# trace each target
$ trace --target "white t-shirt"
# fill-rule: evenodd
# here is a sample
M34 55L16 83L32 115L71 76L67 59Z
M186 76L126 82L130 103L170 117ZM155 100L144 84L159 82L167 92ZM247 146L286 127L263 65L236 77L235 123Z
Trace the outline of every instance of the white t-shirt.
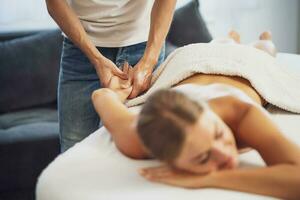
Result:
M68 0L68 2L79 18L84 28L91 40L96 46L105 47L120 47L127 46L147 41L149 35L151 11L154 1L155 0Z

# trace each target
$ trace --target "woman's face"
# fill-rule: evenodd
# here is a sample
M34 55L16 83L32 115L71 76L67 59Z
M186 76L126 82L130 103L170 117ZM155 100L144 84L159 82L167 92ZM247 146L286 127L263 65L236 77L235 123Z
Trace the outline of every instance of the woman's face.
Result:
M177 168L181 170L188 171L194 173L199 173L203 174L218 170L227 169L231 169L237 167L238 163L238 153L235 141L233 134L228 126L215 114L210 110L206 109L199 118L196 124L190 125L186 129L186 138L182 150L177 158L173 164Z

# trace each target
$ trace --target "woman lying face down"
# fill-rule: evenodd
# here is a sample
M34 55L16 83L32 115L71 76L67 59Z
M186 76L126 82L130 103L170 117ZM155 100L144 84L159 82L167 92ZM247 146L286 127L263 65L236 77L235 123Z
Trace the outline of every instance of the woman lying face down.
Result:
M183 94L175 91L167 90L162 90L157 92L148 99L143 107L139 116L137 128L139 136L146 147L154 157L166 162L175 168L194 173L198 173L205 174L214 171L224 169L232 169L238 166L238 152L234 136L230 128L208 106L203 103L199 103L191 100Z
M264 109L265 102L246 80L241 78L218 75L195 74L172 88L158 91L151 95L144 104L140 113L131 112L124 104L132 89L130 78L131 71L129 66L125 65L123 71L129 75L129 80L122 80L114 76L109 83L109 88L97 89L92 96L93 104L104 125L110 133L117 147L124 155L136 159L157 158L163 162L162 166L143 169L139 173L150 181L188 188L200 188L211 187L235 190L277 197L287 199L300 199L300 150L298 146L286 138ZM245 148L255 149L261 156L266 163L265 167L246 169L238 169L238 152ZM193 91L198 91L197 96Z

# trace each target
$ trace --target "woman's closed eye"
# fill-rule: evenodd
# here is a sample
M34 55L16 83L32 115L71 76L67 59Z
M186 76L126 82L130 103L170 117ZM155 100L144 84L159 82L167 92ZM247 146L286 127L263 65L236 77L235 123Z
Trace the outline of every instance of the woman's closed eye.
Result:
M210 155L211 151L209 151L203 155L199 161L199 164L203 164L207 163L210 158Z
M215 134L215 139L219 139L223 137L224 133L223 131L216 131Z

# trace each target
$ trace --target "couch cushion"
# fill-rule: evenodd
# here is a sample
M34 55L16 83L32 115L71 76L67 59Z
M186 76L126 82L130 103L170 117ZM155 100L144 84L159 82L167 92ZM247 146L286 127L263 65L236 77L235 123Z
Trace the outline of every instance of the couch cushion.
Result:
M0 193L8 193L11 191L22 189L33 189L39 174L59 153L59 129L57 111L56 109L46 108L41 109L35 108L36 109L31 109L7 113L0 115L0 177L1 175L0 184Z
M44 31L40 33L25 37L3 42L0 43L0 82L1 87L0 100L0 113L8 112L14 110L46 104L56 100L57 83L58 79L59 66L61 50L62 38L60 31L56 30L52 30L50 31Z
M58 122L58 114L56 109L38 108L34 109L31 109L14 112L7 113L0 115L0 129L8 129L14 127L32 123L51 122Z
M43 169L58 155L60 150L59 145L58 127L59 127L57 122L47 122L39 122L24 124L6 129L0 129L0 180L0 193L4 193L10 191L24 189L34 189L37 179L37 178Z
M176 10L174 16L167 39L174 45L178 46L178 47L193 43L206 43L211 41L212 37L208 30L206 25L199 11L199 0L193 0L181 8Z

